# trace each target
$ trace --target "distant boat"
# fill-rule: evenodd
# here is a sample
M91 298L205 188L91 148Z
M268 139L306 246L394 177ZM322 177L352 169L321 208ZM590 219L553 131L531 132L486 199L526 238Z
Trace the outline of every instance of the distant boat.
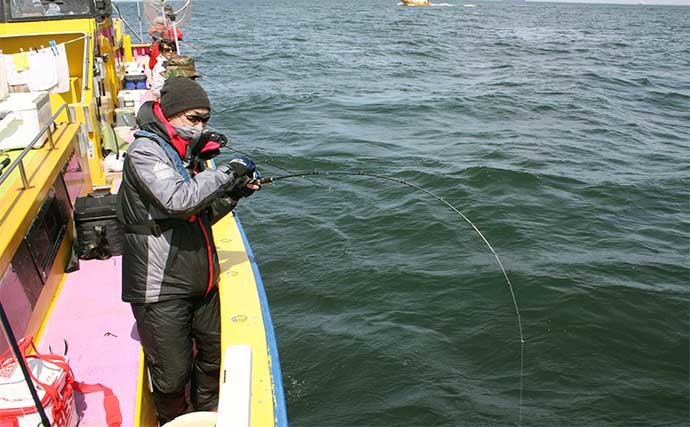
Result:
M400 0L403 5L408 6L430 6L432 5L430 1L428 0Z

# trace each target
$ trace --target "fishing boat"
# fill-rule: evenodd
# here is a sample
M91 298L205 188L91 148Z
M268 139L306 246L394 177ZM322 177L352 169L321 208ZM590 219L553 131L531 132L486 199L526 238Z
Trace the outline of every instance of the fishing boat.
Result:
M21 384L11 384L14 394L10 399L0 399L0 424L13 416L26 416L33 409L44 425L95 426L114 425L144 427L158 426L152 401L148 375L130 306L121 301L121 258L117 250L118 235L113 218L81 217L80 200L116 194L121 178L121 162L137 105L150 97L147 86L130 71L147 62L150 43L134 43L123 18L112 16L112 0L0 0L0 73L0 274L0 313L6 340L0 339L0 387L5 387L12 378L21 378ZM180 425L285 426L287 419L278 352L265 290L254 257L237 214L229 215L213 227L222 272L220 281L222 338L222 365L218 413L188 414L172 422ZM42 354L47 361L63 355L77 382L104 386L99 390L113 390L104 400L75 385L72 401L75 411L65 420L55 420L55 399L51 409L43 407L50 391L34 378L37 357ZM109 244L85 253L81 226L90 225ZM167 0L150 1L148 10L164 16ZM120 424L113 414L113 396L119 403ZM181 16L190 0L173 9ZM42 366L63 366L45 362ZM34 354L23 359L21 353Z
M428 0L400 0L403 5L406 6L431 6L431 2Z

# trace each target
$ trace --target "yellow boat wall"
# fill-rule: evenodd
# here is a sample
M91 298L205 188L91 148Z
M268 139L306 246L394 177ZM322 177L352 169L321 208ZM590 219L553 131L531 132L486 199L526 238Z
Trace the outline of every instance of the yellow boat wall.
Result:
M79 129L78 124L65 124L58 126L53 135L55 148L48 151L47 143L41 150L33 150L24 158L29 184L29 188L24 188L19 172L12 174L0 188L0 204L3 208L0 214L0 276L7 270L17 249L32 225L57 178L63 172L64 166L68 163L76 145L76 135ZM64 268L71 253L73 229L73 225L69 223L69 228L58 250L52 267L46 274L43 290L33 310L33 314L24 330L24 335L35 335L44 318L56 287L64 276ZM14 160L18 155L19 151L11 153L10 158ZM80 182L70 182L73 186Z
M281 370L271 318L262 281L252 252L245 235L238 216L233 214L225 217L215 225L213 229L222 273L219 286L221 301L221 346L224 352L230 346L249 346L251 350L251 392L250 425L254 427L277 426L287 426L287 420ZM221 372L222 377L231 370L224 357ZM223 415L223 409L219 407L219 415ZM224 392L221 387L221 402Z

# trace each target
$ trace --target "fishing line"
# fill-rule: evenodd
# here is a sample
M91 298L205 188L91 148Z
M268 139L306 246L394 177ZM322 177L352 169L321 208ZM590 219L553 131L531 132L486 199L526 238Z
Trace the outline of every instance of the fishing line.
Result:
M520 313L513 287L501 260L492 246L477 226L458 209L442 197L422 187L404 180L384 175L363 172L363 171L352 172L340 171L323 171L315 170L311 172L293 173L288 175L267 177L261 178L258 184L266 184L275 182L280 180L299 177L304 178L311 176L364 176L399 183L422 192L443 203L467 222L482 239L493 255L500 269L507 284L515 310L519 332L520 340L520 385L519 408L519 425L521 425L522 415L524 372L524 345L525 343Z

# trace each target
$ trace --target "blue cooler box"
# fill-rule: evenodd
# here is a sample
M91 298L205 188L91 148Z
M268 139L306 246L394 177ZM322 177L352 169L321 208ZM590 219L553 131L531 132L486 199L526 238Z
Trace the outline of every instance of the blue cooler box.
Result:
M124 90L137 90L146 89L146 83L147 79L145 75L126 75L124 78Z

